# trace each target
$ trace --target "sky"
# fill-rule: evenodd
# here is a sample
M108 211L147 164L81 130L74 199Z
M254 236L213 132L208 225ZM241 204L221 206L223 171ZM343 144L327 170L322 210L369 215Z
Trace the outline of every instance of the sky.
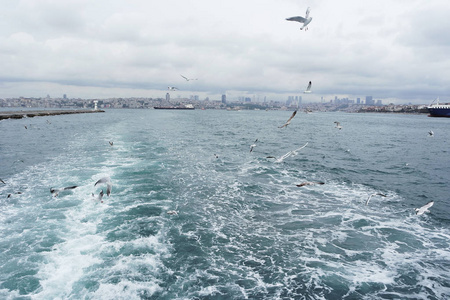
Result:
M444 102L450 102L450 5L448 0L308 0L226 0L163 0L3 0L0 15L0 98L29 97L60 97L92 99L123 97L165 97L168 85L178 87L172 96L187 97L198 94L202 98L219 99L223 93L230 100L245 96L253 99L286 100L289 95L302 96L304 102L328 101L334 97L356 99L370 95L387 103L429 104L438 97ZM312 19L307 31L300 30L301 24L284 20L293 16L303 16L309 6ZM302 94L309 81L312 81L312 94ZM199 80L185 81L180 75Z

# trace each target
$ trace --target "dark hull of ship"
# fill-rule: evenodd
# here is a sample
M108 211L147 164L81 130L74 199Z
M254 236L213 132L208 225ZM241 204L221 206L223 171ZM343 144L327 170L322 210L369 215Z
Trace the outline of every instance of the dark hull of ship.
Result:
M196 108L190 107L186 107L170 106L162 106L158 107L154 107L154 109L158 109L173 110L193 110Z

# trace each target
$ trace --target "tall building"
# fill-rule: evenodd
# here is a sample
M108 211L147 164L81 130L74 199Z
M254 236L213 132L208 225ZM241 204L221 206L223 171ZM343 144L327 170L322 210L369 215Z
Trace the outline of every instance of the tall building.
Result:
M170 94L168 93L166 93L166 101L170 101Z
M361 104L360 98L357 98L357 104Z
M375 103L372 96L366 96L366 99L365 104L368 105L374 105Z
M222 98L222 103L225 104L226 104L226 94L223 94L221 100Z

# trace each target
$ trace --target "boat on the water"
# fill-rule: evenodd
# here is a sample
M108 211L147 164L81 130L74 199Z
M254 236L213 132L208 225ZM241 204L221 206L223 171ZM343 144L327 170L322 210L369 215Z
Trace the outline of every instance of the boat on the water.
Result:
M440 104L439 103L439 99L440 98L436 99L436 103L434 105L433 103L429 106L427 108L429 112L429 115L427 116L434 117L450 117L450 103Z
M193 110L196 108L191 104L186 104L186 105L168 106L155 106L154 109L168 109L185 110Z

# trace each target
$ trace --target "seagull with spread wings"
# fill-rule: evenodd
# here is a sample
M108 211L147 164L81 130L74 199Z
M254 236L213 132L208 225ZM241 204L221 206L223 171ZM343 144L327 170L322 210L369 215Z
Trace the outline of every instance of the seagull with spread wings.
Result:
M291 121L295 116L297 112L297 110L295 110L288 120L286 122L284 125L277 127L279 128L288 127L286 126L290 125Z

